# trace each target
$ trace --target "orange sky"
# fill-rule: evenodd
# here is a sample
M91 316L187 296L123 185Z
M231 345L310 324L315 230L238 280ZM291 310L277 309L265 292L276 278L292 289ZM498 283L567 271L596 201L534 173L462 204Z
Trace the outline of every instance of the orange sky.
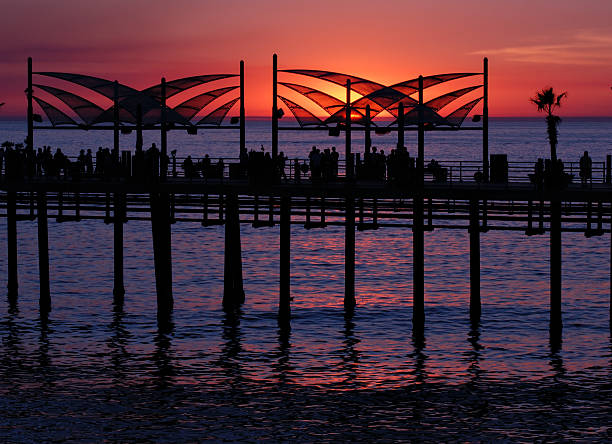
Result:
M420 2L408 1L290 1L184 0L173 2L132 0L99 2L54 0L30 0L20 3L2 0L3 25L0 29L0 102L7 102L0 110L0 117L25 114L26 57L33 56L35 70L78 72L117 80L135 87L144 87L157 82L163 74L169 79L197 74L237 72L240 58L246 62L246 106L248 116L267 116L271 107L271 56L277 51L281 68L313 68L350 73L388 84L423 75L462 71L481 71L484 54L490 58L490 113L495 116L532 116L538 114L528 100L535 90L547 86L568 91L569 96L560 114L566 116L612 116L612 30L608 22L612 16L612 2L608 0L567 1L517 0L502 3L482 0Z

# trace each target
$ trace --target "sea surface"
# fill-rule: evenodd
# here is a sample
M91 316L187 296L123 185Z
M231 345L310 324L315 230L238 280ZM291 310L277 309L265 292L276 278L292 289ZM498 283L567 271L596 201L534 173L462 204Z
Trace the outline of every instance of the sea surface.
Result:
M15 307L0 296L0 442L200 441L512 441L612 441L612 340L609 321L611 235L589 238L577 233L563 233L563 334L561 346L551 345L548 326L549 277L548 236L526 236L521 232L490 231L481 235L482 321L475 327L469 323L469 238L464 230L437 230L425 234L426 317L424 339L412 336L412 237L409 229L389 228L356 233L356 307L353 313L344 312L344 247L342 227L309 230L292 226L291 276L292 318L289 327L277 323L279 267L279 229L241 225L245 303L237 313L222 310L224 228L185 223L172 225L174 309L171 326L158 328L150 222L131 221L125 225L125 303L122 311L113 309L113 227L100 221L57 223L50 219L49 234L52 312L42 319L38 310L38 263L35 221L18 221L19 298ZM507 153L510 161L533 161L548 154L545 121L541 119L491 119L490 153ZM558 152L562 160L577 161L585 149L598 162L612 152L612 119L566 119L561 123ZM171 131L168 146L183 155L237 156L238 131L218 130L191 135ZM425 159L481 160L481 134L475 131L426 134ZM37 130L35 146L49 145L74 155L81 149L112 145L110 132ZM281 132L280 148L292 158L306 156L311 146L344 148L344 139L325 132ZM247 123L247 147L270 146L269 122ZM6 221L0 217L0 288L7 288ZM0 121L0 140L23 141L25 123ZM395 143L392 135L374 136L374 145L388 152ZM134 134L121 136L121 149L133 148ZM416 133L406 133L408 149L416 152ZM363 135L353 135L354 151L363 151ZM157 141L158 134L145 133L145 146Z

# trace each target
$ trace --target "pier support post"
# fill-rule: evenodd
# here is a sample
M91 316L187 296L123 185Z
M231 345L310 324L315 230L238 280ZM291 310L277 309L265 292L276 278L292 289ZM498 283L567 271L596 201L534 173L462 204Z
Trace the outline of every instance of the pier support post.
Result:
M9 300L16 300L18 292L17 244L16 204L16 193L10 190L7 194L7 225L8 269L8 282L7 287Z
M39 303L40 311L44 313L50 311L51 307L50 288L49 265L48 230L47 203L46 193L40 190L37 194L37 210L39 265L39 274L40 288Z
M550 233L550 327L551 333L557 334L561 332L562 324L561 296L562 270L561 222L561 201L551 201L550 206L551 210Z
M424 308L424 219L423 214L424 208L422 195L414 196L413 203L413 295L413 330L418 332L423 330L425 317Z
M115 193L114 200L114 269L114 286L113 290L114 302L115 305L122 305L123 303L125 291L124 284L124 256L123 252L124 222L124 214L123 207L124 197L122 193Z
M345 289L344 304L345 308L351 309L356 305L355 294L355 211L354 198L352 194L351 194L346 197L345 234Z
M291 201L289 196L284 196L281 198L280 211L280 287L279 310L279 318L287 320L290 316L290 303L291 299L290 294L290 246L291 224L290 210Z
M224 283L223 306L228 307L235 306L243 303L245 299L245 295L243 287L241 252L240 227L238 200L236 195L227 195L226 204L225 233Z
M470 242L470 321L474 324L479 322L481 315L480 278L480 238L479 215L479 200L472 199L470 202L470 226L469 230Z
M172 281L171 240L171 233L170 214L168 193L161 193L157 192L150 195L151 218L156 284L158 316L158 320L166 321L171 313L173 308Z

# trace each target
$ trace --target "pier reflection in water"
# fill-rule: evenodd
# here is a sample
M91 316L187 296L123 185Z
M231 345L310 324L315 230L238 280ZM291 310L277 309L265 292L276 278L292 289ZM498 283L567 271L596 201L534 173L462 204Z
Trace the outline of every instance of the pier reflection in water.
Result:
M438 230L425 234L425 328L421 337L412 334L412 243L409 229L394 228L356 232L356 303L353 314L343 311L343 229L292 230L292 323L278 324L278 228L242 226L245 302L239 313L223 313L223 228L179 223L172 225L175 303L171 329L161 329L157 322L150 223L132 220L125 225L125 299L122 311L112 311L112 229L96 221L58 224L49 220L52 311L41 317L38 304L36 222L18 221L20 299L0 298L0 381L2 424L0 436L4 441L103 440L197 441L202 440L371 440L375 439L452 440L587 440L610 441L609 406L612 369L612 340L609 323L609 235L588 239L578 233L563 233L563 298L564 328L560 343L549 335L548 254L548 236L525 237L523 233L489 231L481 235L482 318L479 326L469 324L469 258L465 251L470 242L465 232ZM541 123L519 123L496 139L525 159L541 136ZM576 148L575 157L588 148L579 142L595 130L568 121L568 150ZM432 157L442 157L451 145L443 141L432 143ZM6 287L6 256L0 255L0 286ZM458 148L462 155L476 155L467 141ZM6 251L5 235L0 236L0 251ZM5 219L0 219L0 233L7 232Z

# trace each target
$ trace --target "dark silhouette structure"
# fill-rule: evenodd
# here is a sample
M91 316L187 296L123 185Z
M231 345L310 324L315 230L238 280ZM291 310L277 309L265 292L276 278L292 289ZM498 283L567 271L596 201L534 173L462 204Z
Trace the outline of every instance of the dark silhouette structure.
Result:
M372 111L382 107L373 99L361 108L354 105L368 95L363 88L375 88L369 94L382 90L377 99L392 94L387 88L354 76L347 78L319 70L316 77L328 77L346 84L346 100L337 110L329 109L334 128L320 120L313 129L330 131L337 128L346 132L346 159L334 159L324 175L308 177L303 158L289 163L289 172L278 166L286 160L278 151L278 108L273 108L273 153L247 153L244 144L244 104L240 106L240 159L184 159L167 156L167 131L201 129L205 126L173 122L187 106L171 108L165 102L175 89L209 77L199 76L168 82L140 91L111 82L84 76L71 77L113 96L113 106L100 112L99 117L111 111L113 125L89 123L88 129L101 128L114 131L114 151L98 149L94 160L83 153L75 160L46 149L34 153L34 123L31 60L28 64L28 138L26 147L6 145L4 173L0 182L0 199L6 206L7 228L8 281L9 299L17 299L17 220L37 220L41 290L40 305L41 314L51 310L47 221L49 216L61 222L97 219L114 224L114 303L120 309L124 297L123 252L123 224L134 218L142 218L141 205L148 200L152 232L159 324L168 326L173 304L172 283L171 224L186 221L225 226L224 294L223 303L226 312L236 311L245 300L242 271L240 223L249 223L258 228L280 224L279 326L286 328L291 312L291 225L302 224L308 229L337 225L345 226L345 310L350 314L355 308L355 243L356 231L394 226L413 230L413 334L420 345L425 322L424 254L425 232L439 228L469 230L470 260L470 320L477 326L481 316L480 279L480 234L492 230L524 230L527 235L550 233L551 341L561 335L561 232L578 230L591 238L612 231L606 225L612 220L611 178L612 160L592 162L589 188L571 184L576 162L537 161L532 175L525 172L524 165L494 158L489 179L489 160L469 162L430 161L425 167L425 136L428 131L457 131L461 128L439 122L442 118L424 98L425 84L436 81L435 76L419 77L411 87L416 99L404 93L397 104L397 121L389 130L398 131L398 143L403 144L403 131L412 124L418 135L418 151L416 159L399 149L387 155L366 144L365 160L384 169L374 175L359 175L360 162L354 162L350 135L353 130L367 131L376 124L371 121ZM161 146L144 150L139 136L135 152L119 151L119 137L123 130L154 129L161 132ZM483 131L483 154L488 148L486 126L486 58L483 127L469 127ZM46 108L55 128L64 127L50 108ZM134 109L134 124L121 116ZM363 97L351 101L351 91L357 91ZM241 63L241 94L244 83ZM307 95L321 97L308 89ZM187 165L181 173L176 166ZM66 127L79 128L70 122Z

